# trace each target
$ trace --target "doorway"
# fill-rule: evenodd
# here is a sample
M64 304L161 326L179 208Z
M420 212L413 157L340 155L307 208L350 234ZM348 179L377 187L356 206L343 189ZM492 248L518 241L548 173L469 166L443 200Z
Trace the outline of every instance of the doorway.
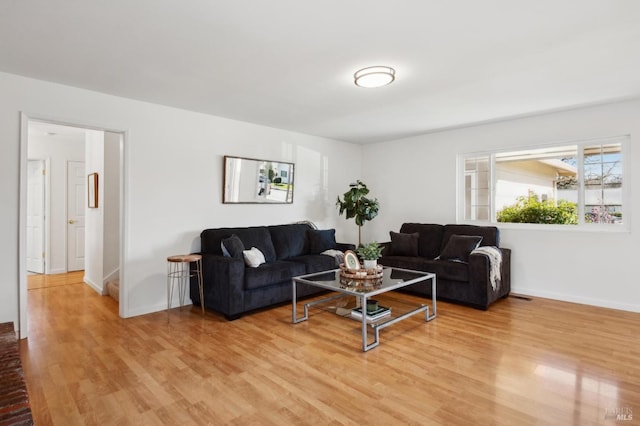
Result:
M20 220L20 269L19 299L20 303L19 327L21 339L27 337L27 273L60 274L84 270L83 281L100 294L107 295L106 280L116 277L123 283L122 257L124 168L124 132L83 126L78 124L47 120L22 114L21 139ZM95 208L88 208L87 185L88 174L100 175L100 204ZM123 303L118 310L123 317Z

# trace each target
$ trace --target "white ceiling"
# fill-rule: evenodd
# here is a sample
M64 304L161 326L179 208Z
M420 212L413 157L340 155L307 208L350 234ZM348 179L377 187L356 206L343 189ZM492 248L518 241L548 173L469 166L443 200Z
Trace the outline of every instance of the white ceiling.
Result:
M505 118L640 96L640 0L321 0L181 0L1 0L0 5L0 71L259 124L358 143L368 143ZM373 65L387 65L396 68L396 82L381 89L367 89L354 86L352 76L357 69Z

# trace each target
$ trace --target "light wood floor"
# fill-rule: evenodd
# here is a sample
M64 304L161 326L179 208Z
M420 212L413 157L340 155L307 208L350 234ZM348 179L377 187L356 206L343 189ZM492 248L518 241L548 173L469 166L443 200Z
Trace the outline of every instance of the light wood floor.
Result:
M79 281L29 291L29 338L21 343L21 353L36 425L180 424L299 425L352 424L383 425L409 424L422 425L623 425L640 424L640 314L539 299L529 301L513 298L502 300L485 312L439 302L437 319L427 324L419 315L381 331L381 346L366 353L361 352L359 323L314 309L308 322L292 325L290 306L282 306L229 322L209 311L204 318L196 306L120 320L115 300L99 295ZM405 294L397 294L380 301L425 301ZM617 421L607 417L616 411L632 415L633 421Z

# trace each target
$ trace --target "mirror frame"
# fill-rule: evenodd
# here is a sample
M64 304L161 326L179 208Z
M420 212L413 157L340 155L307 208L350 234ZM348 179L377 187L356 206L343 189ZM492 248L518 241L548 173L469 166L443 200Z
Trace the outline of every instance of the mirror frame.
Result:
M223 185L222 200L223 204L293 204L295 170L295 164L290 162L251 158L225 155L223 159ZM260 198L263 190L261 179L265 177L262 173L262 163L271 163L271 170L280 170L283 166L288 169L286 178L287 180L287 188L284 192L284 201L277 198L266 198L272 194L273 188L271 182L266 182L269 189L264 198ZM232 163L237 162L251 164L250 162L256 162L255 167L250 165L248 169L253 177L244 176L240 173L234 176ZM245 195L241 194L240 187L245 188L254 187L255 191L251 191L251 195ZM230 186L235 182L239 188L236 191L232 191ZM277 195L280 195L281 189L277 189Z

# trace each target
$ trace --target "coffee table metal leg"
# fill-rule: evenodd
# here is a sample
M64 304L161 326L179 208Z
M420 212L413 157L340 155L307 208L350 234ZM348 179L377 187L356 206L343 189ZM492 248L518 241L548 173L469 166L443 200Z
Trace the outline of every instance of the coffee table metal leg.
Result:
M304 304L304 316L297 319L297 288L296 281L292 279L292 323L298 323L304 321L308 319L308 304Z
M436 305L436 275L435 275L431 278L432 282L432 313L429 317L429 311L427 310L425 314L425 319L426 321L430 321L436 318L437 314Z

